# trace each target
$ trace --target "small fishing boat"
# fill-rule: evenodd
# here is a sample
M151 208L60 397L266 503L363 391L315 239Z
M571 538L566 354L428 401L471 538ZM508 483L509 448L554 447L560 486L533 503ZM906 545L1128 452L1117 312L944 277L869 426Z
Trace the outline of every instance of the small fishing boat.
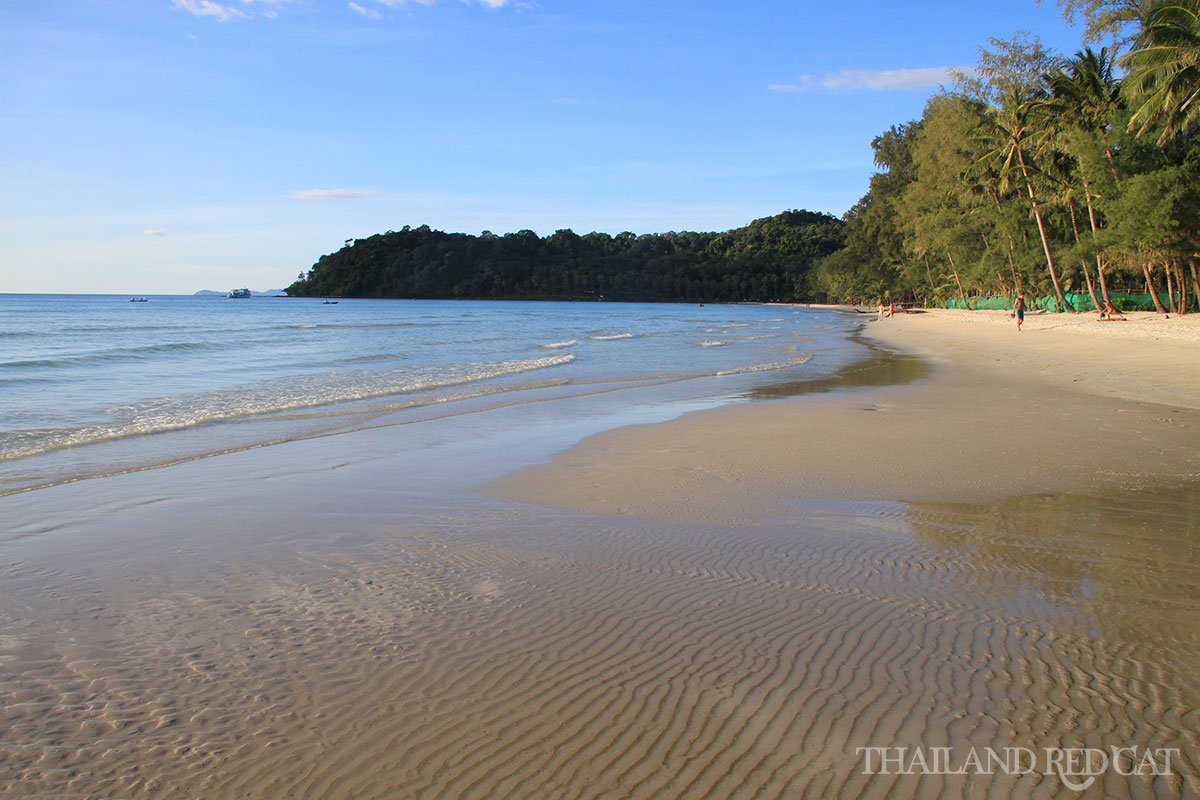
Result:
M149 301L147 298L143 296L133 297L130 300L130 302L144 303Z

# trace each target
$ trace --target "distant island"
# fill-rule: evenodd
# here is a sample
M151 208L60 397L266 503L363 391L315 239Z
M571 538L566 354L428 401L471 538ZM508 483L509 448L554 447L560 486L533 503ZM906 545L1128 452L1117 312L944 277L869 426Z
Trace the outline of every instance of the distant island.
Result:
M667 301L792 301L813 296L810 272L817 261L841 249L845 243L843 222L832 215L793 209L730 231L717 233L675 232L638 235L630 232L577 234L566 228L544 238L529 229L500 236L487 231L479 235L441 232L424 225L348 241L342 249L322 257L285 290L292 297L317 297Z

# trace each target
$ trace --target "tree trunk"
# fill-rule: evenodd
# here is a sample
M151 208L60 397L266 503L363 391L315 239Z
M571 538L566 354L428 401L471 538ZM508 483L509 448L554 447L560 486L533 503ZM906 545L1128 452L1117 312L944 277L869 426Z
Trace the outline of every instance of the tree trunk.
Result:
M1153 283L1151 271L1148 261L1141 261L1139 258L1139 262L1142 268L1146 283L1147 290L1151 297L1157 312L1166 315L1168 312L1163 306Z
M1168 306L1170 310L1177 313L1178 309L1176 294L1174 288L1172 262L1167 261L1164 265L1164 270L1166 274L1166 279L1168 298Z
M1048 270L1050 274L1056 297L1063 311L1067 311L1068 307L1063 293L1050 247L1040 209L1028 172L1021 148L1017 147L1018 159L1025 181L1047 262Z
M1197 304L1197 309L1200 310L1200 274L1197 269L1196 263L1194 259L1189 259L1189 265L1193 283L1193 294Z
M1176 261L1176 283L1178 288L1179 298L1179 307L1178 312L1181 316L1188 312L1188 294L1187 283L1182 260Z
M971 310L969 305L966 299L964 290L952 255L948 249L947 249L946 253L951 266L956 283L958 287L961 299L965 310Z
M1083 272L1090 297L1096 310L1100 312L1103 308L1096 295L1094 285L1087 267L1086 259L1081 254L1080 259ZM1076 202L1071 198L1068 202L1074 238L1077 246L1081 246L1081 241L1077 219Z
M1021 284L1015 261L1015 247L1011 235L1007 236L1008 252L1008 258L1014 282L1014 290L1017 295L1021 290Z
M1121 184L1121 179L1116 164L1114 152L1112 147L1106 147L1106 153L1109 163L1117 188L1119 189Z
M937 288L932 275L932 269L929 263L928 255L923 257L926 268L927 279L930 285L931 293L936 301Z
M1010 268L1014 282L1014 293L1018 295L1021 291L1021 282L1017 270L1015 262L1015 246L1011 234L1006 232L1007 252ZM998 193L994 190L988 188L988 190L999 212L1003 207Z
M1097 248L1096 255L1096 262L1101 292L1105 303L1111 302L1103 265L1103 259L1099 249L1098 240L1098 226L1089 186L1085 179L1084 185L1092 239L1094 244Z

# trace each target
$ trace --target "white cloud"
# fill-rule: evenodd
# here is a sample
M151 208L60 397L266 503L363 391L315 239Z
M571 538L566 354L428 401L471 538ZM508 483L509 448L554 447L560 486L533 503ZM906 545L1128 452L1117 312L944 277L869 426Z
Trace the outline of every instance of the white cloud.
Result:
M172 0L172 7L192 14L198 17L213 17L222 22L234 20L248 20L260 15L275 20L278 16L278 9L298 0L239 0L241 8L228 4L224 4L210 0Z
M168 230L164 229L146 229L142 231L144 235L154 237L161 237L166 236Z
M379 19L382 15L378 10L364 7L355 2L349 2L348 5L350 9L363 16L374 19Z
M235 19L245 19L250 16L239 9L229 6L222 5L212 0L172 0L172 7L192 14L198 17L212 16L223 22Z
M819 76L802 75L793 83L772 83L767 85L770 90L783 93L797 93L815 90L823 90L835 92L869 90L877 91L923 89L935 88L953 82L952 71L962 69L954 67L933 67L912 69L878 70L849 69Z
M319 188L290 192L285 196L290 199L306 201L317 200L338 200L359 199L377 196L378 192L373 190L355 189L333 188L323 189Z

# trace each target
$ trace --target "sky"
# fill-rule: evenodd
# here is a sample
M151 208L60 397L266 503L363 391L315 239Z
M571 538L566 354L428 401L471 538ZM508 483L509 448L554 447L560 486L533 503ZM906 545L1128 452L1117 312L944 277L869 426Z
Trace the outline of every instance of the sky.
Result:
M870 139L892 126L917 118L950 69L971 67L986 39L1030 30L1063 54L1079 49L1082 31L1065 24L1053 0L860 0L838 3L797 0L11 0L0 0L0 292L190 293L200 289L282 288L347 239L424 224L446 231L505 232L727 230L794 207L842 215L865 191L873 169Z

